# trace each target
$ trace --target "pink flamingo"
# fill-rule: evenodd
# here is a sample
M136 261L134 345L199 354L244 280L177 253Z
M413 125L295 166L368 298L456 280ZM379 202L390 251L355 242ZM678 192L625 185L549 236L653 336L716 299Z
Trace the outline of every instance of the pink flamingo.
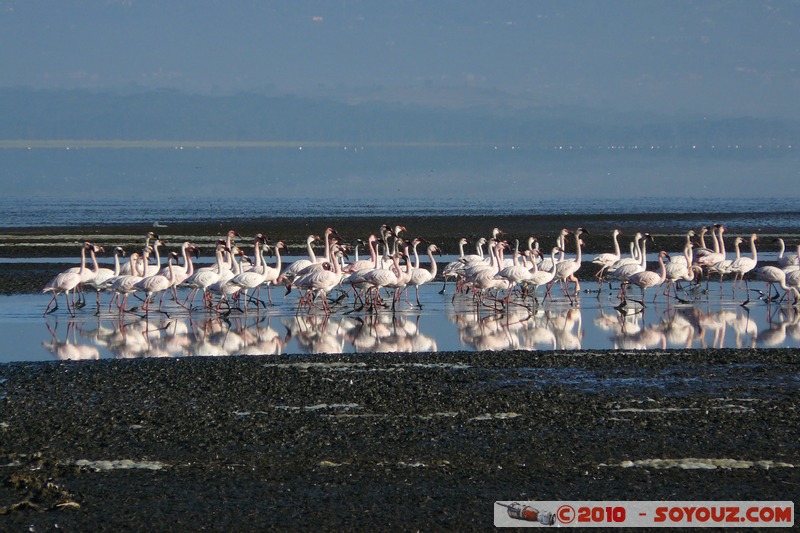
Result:
M73 291L81 282L86 271L86 250L93 247L92 243L86 242L81 248L81 264L77 271L70 269L60 273L50 280L43 289L42 293L52 292L53 296L46 308L43 316L56 311L58 308L57 297L61 294L65 294L66 303L70 315L75 316L73 308L70 304L70 291ZM55 303L55 307L50 311L50 306Z
M663 284L666 279L666 270L664 258L669 258L669 254L662 250L659 254L658 258L660 269L658 273L647 270L633 274L628 279L626 283L634 284L641 288L642 298L641 302L643 307L645 307L645 289ZM657 297L658 293L656 291L654 298ZM624 299L621 306L625 305ZM625 294L623 290L623 299Z

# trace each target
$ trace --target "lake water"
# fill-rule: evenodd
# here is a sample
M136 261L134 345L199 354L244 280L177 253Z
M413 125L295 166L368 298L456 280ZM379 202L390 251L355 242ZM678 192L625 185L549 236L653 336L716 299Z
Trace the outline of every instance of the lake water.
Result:
M109 311L105 294L98 316L93 298L71 318L62 298L58 312L42 317L49 295L27 294L0 297L0 338L4 339L1 362L40 360L249 354L336 353L522 349L529 350L702 348L797 347L800 342L800 316L788 303L766 303L755 290L764 290L764 283L751 283L751 303L745 308L739 304L747 298L744 289L735 294L729 281L683 296L684 304L649 292L644 310L620 312L615 291L598 291L597 283L582 283L583 293L574 305L554 287L555 300L536 306L530 302L497 312L488 306L477 306L469 295L453 295L452 284L446 294L439 294L440 283L421 287L422 310L402 300L395 312L382 308L378 312L354 311L349 302L328 316L318 310L297 312L297 295L282 296L283 289L273 289L275 305L242 313L234 311L225 318L199 309L190 313L170 302L165 305L168 314ZM142 219L159 221L161 225L204 218L211 220L236 208L242 213L268 211L271 216L344 217L360 214L360 208L344 203L334 208L320 200L223 199L212 203L198 215L197 202L186 200L145 200L135 203L111 201L67 202L35 198L23 204L0 198L0 212L8 227L64 226L107 222L112 215L117 222L140 223ZM725 224L727 219L741 229L779 226L800 233L800 218L795 215L796 199L724 200L653 199L634 202L619 200L583 200L569 206L578 213L617 216L651 214L657 222L660 213L723 213L714 220ZM465 213L492 215L517 212L561 213L565 205L551 202L530 202L524 207L499 208L471 200L415 200L370 202L371 214L393 216L439 214L454 216ZM0 258L0 262L13 263L62 261L66 258ZM774 250L763 250L762 260L775 260ZM687 229L665 225L665 229L682 232ZM455 258L447 255L441 263Z
M733 296L731 283L710 282L707 294L702 283L694 293L683 294L684 302L668 301L663 295L648 291L644 308L631 300L626 311L619 310L616 292L605 287L599 295L597 283L584 282L578 302L573 304L554 286L555 300L539 304L513 305L507 310L493 310L491 302L478 306L470 295L454 295L452 284L444 295L439 293L442 284L424 285L420 291L421 309L402 299L394 312L385 307L376 312L354 311L349 299L329 315L317 309L298 311L295 292L284 298L282 289L273 289L274 305L257 309L252 305L246 314L237 310L224 317L199 309L189 312L168 301L164 306L165 313L120 312L108 309L105 295L98 315L93 295L73 319L67 312L62 298L58 311L46 317L41 316L50 298L44 294L0 296L0 336L3 340L0 362L41 360L258 354L469 351L511 349L540 350L609 349L654 350L669 348L779 348L800 346L800 314L787 303L761 301L756 290L764 290L764 283L751 283L751 302L746 308L739 305L747 296L743 289ZM638 300L638 289L629 296ZM415 299L412 289L409 302Z
M709 218L714 213L713 222L748 231L755 231L761 228L780 227L792 233L800 233L800 217L797 210L800 198L783 196L751 199L657 197L644 197L635 199L603 198L589 198L560 201L531 199L524 202L497 202L452 198L431 199L401 198L332 202L318 199L282 199L258 197L245 197L205 199L189 198L122 200L117 199L95 200L68 200L53 198L0 198L0 226L11 228L88 226L112 222L122 224L158 224L167 226L172 223L182 222L247 219L255 217L305 218L343 218L368 215L391 217L395 220L408 216L457 216L465 214L480 216L513 215L602 215L623 220L630 215L651 215L648 227L652 230L667 230L683 232L688 228L676 228L674 220L659 220L659 215L684 214L688 216Z

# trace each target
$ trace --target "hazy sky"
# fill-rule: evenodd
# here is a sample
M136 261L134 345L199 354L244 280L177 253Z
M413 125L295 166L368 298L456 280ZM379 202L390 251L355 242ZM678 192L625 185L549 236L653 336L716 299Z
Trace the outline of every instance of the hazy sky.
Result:
M111 88L168 88L205 93L265 90L281 93L326 93L422 98L431 89L475 89L474 94L505 95L518 101L539 104L574 104L622 110L686 111L736 115L800 117L800 2L755 0L573 1L498 0L494 1L434 0L409 1L115 0L0 0L0 86Z

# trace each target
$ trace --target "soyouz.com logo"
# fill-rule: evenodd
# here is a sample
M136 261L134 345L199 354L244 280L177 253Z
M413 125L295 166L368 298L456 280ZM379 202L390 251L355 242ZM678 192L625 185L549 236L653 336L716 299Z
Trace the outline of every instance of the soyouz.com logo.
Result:
M792 527L794 523L794 504L790 501L496 501L494 507L494 526L499 527L546 527L550 526L571 527Z

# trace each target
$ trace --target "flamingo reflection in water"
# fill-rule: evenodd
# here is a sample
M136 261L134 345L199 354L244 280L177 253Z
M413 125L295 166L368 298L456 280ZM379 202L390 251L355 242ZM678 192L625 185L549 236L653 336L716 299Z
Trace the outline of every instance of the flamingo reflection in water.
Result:
M100 355L99 351L97 347L89 344L82 344L77 342L76 331L76 325L74 321L70 320L67 326L67 332L65 336L65 340L61 341L56 333L57 323L52 327L48 322L46 324L51 336L51 340L42 343L43 347L53 354L58 360L90 360L99 359Z
M614 338L614 347L619 349L640 350L647 350L655 348L666 349L667 343L667 338L659 323L648 325L644 324L644 314L636 312L630 312L626 313L620 313L620 320L621 326Z

